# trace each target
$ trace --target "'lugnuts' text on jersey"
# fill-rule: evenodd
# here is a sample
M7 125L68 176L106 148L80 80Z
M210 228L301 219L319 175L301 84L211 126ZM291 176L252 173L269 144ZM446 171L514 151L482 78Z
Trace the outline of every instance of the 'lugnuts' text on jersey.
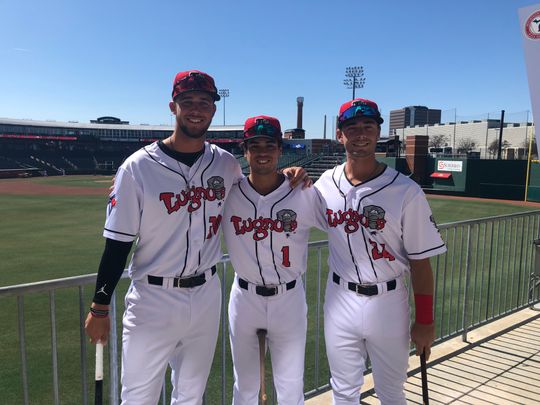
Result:
M306 269L309 233L310 227L326 228L323 216L324 203L314 188L302 189L301 185L291 190L289 180L285 179L277 189L266 195L260 195L249 183L248 178L244 178L239 183L234 185L228 198L223 218L222 225L226 243L235 272L243 279L257 285L274 285L286 283L297 279Z
M164 153L156 142L137 151L126 160L118 170L107 209L107 217L103 234L107 238L127 242L137 239L136 246L129 268L130 277L136 281L147 275L167 277L179 276L184 277L199 273L215 265L221 257L219 230L225 202L233 184L242 177L239 164L231 154L206 142L203 154L190 168Z
M329 235L329 268L345 280L362 284L373 284L397 278L409 271L409 260L428 258L445 252L446 248L433 219L431 210L423 192L419 186L407 177L393 169L388 167L378 176L366 182L353 186L345 175L345 163L323 173L315 185L325 200L326 206L326 219Z

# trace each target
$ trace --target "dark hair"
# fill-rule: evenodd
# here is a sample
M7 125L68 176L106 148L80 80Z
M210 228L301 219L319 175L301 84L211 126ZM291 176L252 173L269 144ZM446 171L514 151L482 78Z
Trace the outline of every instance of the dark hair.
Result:
M244 153L247 151L247 145L252 139L249 139L242 141L239 146L241 146L240 147ZM266 137L273 140L277 143L277 146L281 148L283 144L282 139L278 139L271 137ZM259 138L254 138L257 139Z

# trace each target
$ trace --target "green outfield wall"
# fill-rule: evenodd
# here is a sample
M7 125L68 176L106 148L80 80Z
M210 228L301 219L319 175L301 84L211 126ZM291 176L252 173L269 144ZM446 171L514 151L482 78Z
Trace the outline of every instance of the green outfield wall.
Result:
M500 160L436 157L426 157L426 181L421 185L425 192L430 193L486 198L513 200L525 200L527 160ZM528 194L530 201L540 201L540 164L535 163L531 171L531 181ZM379 160L407 175L411 173L404 158L381 158ZM433 175L445 177L431 177Z

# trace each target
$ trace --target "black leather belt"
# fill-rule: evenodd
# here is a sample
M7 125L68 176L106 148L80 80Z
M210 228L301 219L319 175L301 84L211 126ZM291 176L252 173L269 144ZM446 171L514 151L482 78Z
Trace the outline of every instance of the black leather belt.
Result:
M256 294L266 297L277 295L279 291L280 286L267 287L265 286L256 286L255 289ZM238 278L238 285L243 289L248 290L249 282L241 278ZM285 284L285 290L289 290L295 287L296 283L296 280L294 280Z
M377 285L366 285L358 284L351 282L347 282L346 286L350 290L356 292L357 294L369 296L378 295L378 290ZM395 290L397 285L395 278L394 280L386 281L387 291ZM333 273L333 282L339 285L341 280L341 277L335 273Z
M196 287L202 285L206 282L205 274L203 273L198 275L186 278L173 278L173 287L182 288L191 288ZM164 278L163 277L148 275L147 278L149 284L155 285L162 286ZM211 269L212 277L216 272L216 268L214 265Z

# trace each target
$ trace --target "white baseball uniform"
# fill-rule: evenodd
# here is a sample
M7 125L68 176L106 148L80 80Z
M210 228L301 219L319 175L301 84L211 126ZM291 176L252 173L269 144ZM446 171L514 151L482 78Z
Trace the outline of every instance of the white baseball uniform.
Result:
M266 329L268 346L271 353L274 383L279 405L303 404L303 379L307 318L307 309L301 275L306 271L309 231L314 226L324 229L325 223L322 214L325 205L315 189L291 188L287 179L275 190L267 195L260 195L250 184L247 177L232 188L226 205L222 226L231 260L236 273L229 302L229 327L235 379L233 394L233 405L256 404L259 391L258 329Z
M128 271L132 282L125 299L126 307L123 321L122 390L123 404L157 403L168 362L172 369L173 390L171 404L200 404L212 362L219 327L221 292L218 276L214 277L216 264L221 256L219 231L224 203L233 183L241 177L240 167L232 154L206 142L203 154L190 168L165 153L156 142L141 149L128 158L118 170L113 191L110 195L104 234L107 238L127 242L137 239L136 246Z
M329 275L325 297L324 318L325 337L335 404L358 404L367 355L372 363L376 391L383 404L405 404L403 385L406 379L409 347L409 307L405 276L409 274L409 260L428 258L445 252L446 248L435 225L429 205L420 187L407 177L388 167L378 176L366 182L353 186L345 175L345 163L324 173L315 184L325 200L329 243Z

